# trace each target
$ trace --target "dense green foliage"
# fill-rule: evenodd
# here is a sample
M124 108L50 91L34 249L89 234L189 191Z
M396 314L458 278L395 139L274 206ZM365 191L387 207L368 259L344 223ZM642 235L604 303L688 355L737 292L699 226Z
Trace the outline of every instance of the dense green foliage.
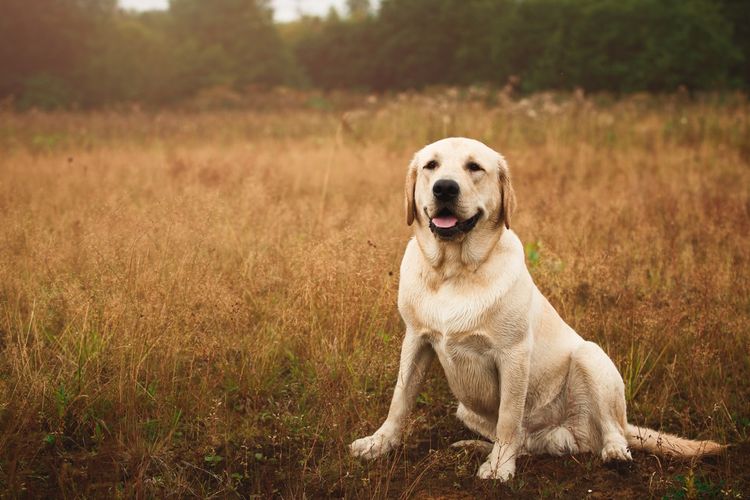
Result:
M256 86L282 85L383 90L419 88L432 85L505 84L513 77L524 91L582 88L593 91L673 91L681 85L694 90L750 87L750 3L739 0L383 0L377 12L369 12L367 0L350 0L347 17L333 12L325 19L305 18L293 24L274 25L268 0L172 0L168 12L135 13L118 10L114 0L4 0L0 5L0 97L12 96L17 105L51 107L67 105L97 106L113 102L167 103L216 87L240 91Z

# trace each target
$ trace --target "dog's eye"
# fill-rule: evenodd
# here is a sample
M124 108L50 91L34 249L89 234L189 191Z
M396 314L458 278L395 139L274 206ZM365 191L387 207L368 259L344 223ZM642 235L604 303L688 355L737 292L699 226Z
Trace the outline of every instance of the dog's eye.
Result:
M481 171L484 170L478 163L474 162L468 162L466 166L467 169L473 172Z
M430 160L424 167L424 169L433 170L438 167L439 163L435 160Z

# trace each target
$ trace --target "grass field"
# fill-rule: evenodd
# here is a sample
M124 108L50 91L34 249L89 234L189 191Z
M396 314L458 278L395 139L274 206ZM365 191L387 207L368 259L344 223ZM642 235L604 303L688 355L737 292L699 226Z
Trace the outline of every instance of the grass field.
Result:
M749 498L750 489L750 105L744 96L591 98L541 95L521 100L458 91L362 101L345 112L319 98L298 106L246 111L0 113L0 487L7 496L121 497L214 496L477 498L483 496L590 497ZM527 263L538 286L571 326L607 350L625 379L630 421L695 438L710 438L733 445L725 456L694 462L664 459L637 452L632 466L610 468L594 456L521 458L518 475L507 486L473 478L484 457L448 449L448 443L473 436L454 418L455 405L438 365L434 366L411 418L405 446L385 459L366 464L348 457L346 444L375 430L385 417L396 374L402 328L396 305L399 261L410 233L404 222L402 192L406 165L416 148L447 135L466 135L485 141L509 159L519 204L513 227L526 245Z

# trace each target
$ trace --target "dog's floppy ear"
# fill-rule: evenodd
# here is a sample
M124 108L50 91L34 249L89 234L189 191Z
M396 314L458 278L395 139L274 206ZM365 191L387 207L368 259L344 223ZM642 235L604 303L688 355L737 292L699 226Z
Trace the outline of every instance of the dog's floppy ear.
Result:
M417 159L415 155L408 168L405 185L405 199L406 221L409 226L413 223L416 215L415 196L415 189L417 174Z
M500 202L500 207L499 211L498 224L503 223L507 229L510 229L511 215L516 206L516 199L513 187L511 182L510 173L506 161L501 157L499 161L499 178Z

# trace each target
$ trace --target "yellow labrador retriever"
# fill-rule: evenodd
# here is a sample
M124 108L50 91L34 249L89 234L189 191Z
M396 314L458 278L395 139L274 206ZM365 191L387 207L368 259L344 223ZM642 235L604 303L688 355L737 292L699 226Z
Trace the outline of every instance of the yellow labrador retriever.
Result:
M566 324L534 284L525 264L522 243L510 228L515 199L507 164L501 155L478 141L464 138L448 138L426 146L416 154L408 169L405 192L407 224L415 224L415 237L409 241L401 264L398 306L407 328L401 351L399 373L387 419L373 435L355 441L349 446L353 455L371 460L388 452L400 442L405 419L414 405L420 382L436 354L458 403L457 417L468 427L493 443L479 442L490 453L478 472L478 477L506 480L514 474L516 457L523 453L559 455L589 452L600 453L603 461L632 459L628 447L666 455L691 456L721 452L723 446L711 441L694 441L632 425L627 422L623 380L614 364L597 344L585 340Z

